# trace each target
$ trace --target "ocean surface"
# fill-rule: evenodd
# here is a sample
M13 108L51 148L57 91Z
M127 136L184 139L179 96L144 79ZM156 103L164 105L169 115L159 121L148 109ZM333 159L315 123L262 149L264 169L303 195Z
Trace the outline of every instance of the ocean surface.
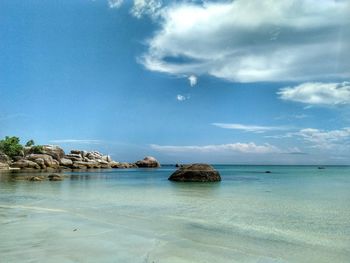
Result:
M7 174L0 174L0 262L43 262L47 263L82 262L152 263L239 262L276 263L289 262L350 263L350 167L327 166L325 170L312 166L240 166L216 165L222 176L222 181L218 183L175 183L166 179L175 170L174 166L157 169L119 169L83 172L66 172L67 179L59 182L14 180Z

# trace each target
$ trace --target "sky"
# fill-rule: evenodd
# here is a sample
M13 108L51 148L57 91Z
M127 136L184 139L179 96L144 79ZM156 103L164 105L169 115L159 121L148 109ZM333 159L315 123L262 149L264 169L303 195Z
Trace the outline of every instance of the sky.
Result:
M0 5L0 136L19 136L23 142L33 138L37 144L61 145L67 152L71 149L97 150L110 154L116 161L136 161L150 154L163 163L198 162L237 164L350 164L350 15L350 0L297 0L283 1L261 0L211 1L109 0L71 0L67 1L21 0L1 0Z

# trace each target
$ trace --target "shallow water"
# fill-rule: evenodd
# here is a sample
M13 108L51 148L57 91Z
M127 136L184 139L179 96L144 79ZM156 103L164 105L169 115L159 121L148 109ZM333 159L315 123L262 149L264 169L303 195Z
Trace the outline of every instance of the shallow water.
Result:
M166 180L175 168L115 170L67 173L68 178L60 182L45 181L41 182L16 181L6 174L0 175L0 262L109 262L136 263L233 262L279 263L284 262L350 262L350 167L328 167L322 171L312 166L216 166L222 176L222 183L174 183ZM270 169L270 175L263 172Z

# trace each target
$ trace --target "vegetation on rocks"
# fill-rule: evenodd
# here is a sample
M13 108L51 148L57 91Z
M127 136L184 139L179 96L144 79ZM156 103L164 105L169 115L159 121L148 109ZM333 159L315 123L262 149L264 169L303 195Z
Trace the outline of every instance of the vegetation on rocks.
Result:
M2 140L0 140L0 152L4 153L5 154L11 158L14 158L12 157L23 155L23 147L20 143L20 139L17 137L13 136L11 137L7 136Z

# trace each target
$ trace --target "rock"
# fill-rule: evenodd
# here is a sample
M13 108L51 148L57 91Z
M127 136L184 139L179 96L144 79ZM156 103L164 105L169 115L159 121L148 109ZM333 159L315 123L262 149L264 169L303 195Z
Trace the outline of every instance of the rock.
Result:
M146 157L142 160L136 162L137 167L142 167L153 168L160 167L160 165L158 161L153 157L149 156Z
M24 159L17 161L13 163L12 163L11 167L25 169L40 169L40 166L36 163L32 161Z
M50 174L48 177L50 181L60 181L64 179L64 177L57 174Z
M68 167L72 166L73 162L72 160L66 158L62 158L61 160L60 158L60 165Z
M52 156L45 154L31 154L25 157L27 158L25 159L33 161L40 165L42 169L45 169L46 167L55 168L55 169L59 168L59 164L57 160L54 160Z
M52 158L58 161L62 158L63 158L65 154L63 150L63 149L58 146L52 145L44 145L42 146L43 150L42 153L45 154L52 156Z
M125 162L114 162L114 163L113 167L111 166L113 168L118 168L122 169L129 168L136 168L138 167L134 164L129 163Z
M76 161L83 161L83 159L81 155L79 154L68 154L64 156L65 159L69 159L73 161L73 162Z
M0 162L0 170L8 170L9 168L9 167L8 163L6 163Z
M115 161L111 161L108 163L111 168L118 168L118 167L120 163Z
M88 162L80 161L75 161L71 167L74 169L86 169L97 168L101 168L101 164L97 163L99 162L93 161Z
M24 156L16 156L12 157L12 160L15 161L19 161L25 158L22 157Z
M86 153L86 154L85 158L86 157L92 160L102 159L102 156L104 156L100 153L96 151L94 151L90 152Z
M0 153L0 163L6 163L10 162L10 160L9 156L8 156L5 154L1 152Z
M207 164L192 164L190 165L186 165L181 167L172 174L169 178L169 180L173 181L190 182L210 182L221 181L221 178L219 172L217 171L211 166Z
M46 168L45 161L43 159L39 158L32 161L36 162L38 165L39 165L41 169L45 169Z
M31 181L41 181L45 180L41 177L35 176L30 177L28 180Z
M71 150L70 153L73 154L77 154L83 156L83 151L79 150Z
M80 161L74 161L71 167L73 169L86 169L90 168L88 162Z
M271 171L267 170L269 171L265 171L265 173L271 173Z
M108 155L104 155L104 157L103 155L101 159L104 160L102 161L111 162L112 161L111 157Z

